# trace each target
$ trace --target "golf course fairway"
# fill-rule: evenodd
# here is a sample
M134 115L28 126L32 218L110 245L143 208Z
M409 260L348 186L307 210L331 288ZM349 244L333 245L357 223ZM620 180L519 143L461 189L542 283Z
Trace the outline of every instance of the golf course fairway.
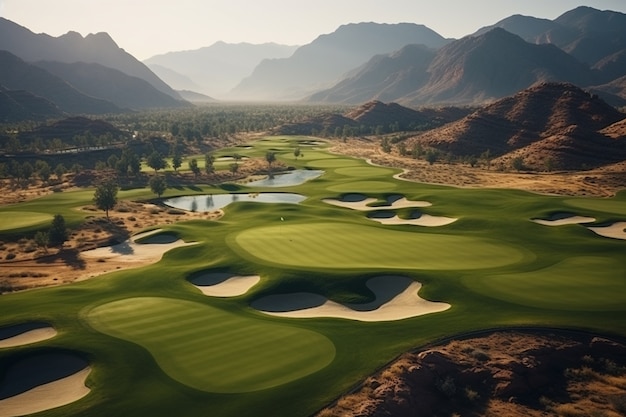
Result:
M247 229L241 232L231 241L231 245L245 257L273 264L279 264L292 267L322 267L336 269L365 268L439 270L471 269L499 267L523 261L527 256L523 250L493 240L451 235L413 233L380 228L338 223L320 223L290 224L284 221L283 224Z
M318 333L289 326L266 323L259 320L245 319L202 304L178 299L155 297L127 298L93 308L87 315L90 324L104 333L136 343L144 347L152 354L159 365L169 376L184 384L203 391L222 393L237 393L261 390L283 384L315 372L331 363L335 354L334 345L329 339Z

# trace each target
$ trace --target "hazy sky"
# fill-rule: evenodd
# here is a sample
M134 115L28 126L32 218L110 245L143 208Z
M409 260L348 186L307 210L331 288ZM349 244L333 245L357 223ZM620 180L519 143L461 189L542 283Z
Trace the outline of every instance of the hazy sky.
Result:
M409 22L423 24L446 37L459 38L513 14L519 14L552 19L582 4L602 10L608 9L626 13L626 0L303 0L0 0L0 15L36 32L58 36L72 30L84 35L97 32L108 32L120 47L142 60L163 52L193 49L208 46L219 40L232 43L243 42L257 43L272 42L296 45L308 44L321 34L333 32L341 24L369 21L384 23Z

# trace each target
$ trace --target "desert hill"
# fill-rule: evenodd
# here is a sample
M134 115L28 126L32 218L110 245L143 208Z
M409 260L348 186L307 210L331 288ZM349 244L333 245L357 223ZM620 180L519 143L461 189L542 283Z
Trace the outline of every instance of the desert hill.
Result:
M29 140L33 138L40 138L44 140L49 140L57 138L67 141L71 140L77 136L83 136L98 137L107 135L114 139L123 138L130 139L130 133L122 131L106 121L98 119L93 119L81 116L76 116L65 118L49 124L44 124L39 126L31 131L27 131L20 133L19 140Z
M449 42L426 26L409 23L395 24L379 24L371 22L345 25L340 27L333 33L322 35L309 44L300 47L288 58L265 60L258 65L250 76L244 79L232 90L233 97L261 99L300 99L318 90L329 87L338 81L344 74L365 63L375 55L391 53L409 44L422 44L436 49Z
M384 103L374 99L343 114L327 114L310 118L300 122L285 124L274 130L276 134L296 134L309 135L315 133L325 135L334 135L335 130L340 129L342 135L347 134L342 130L347 127L351 129L347 135L368 134L378 130L382 133L401 131L412 131L429 129L440 126L465 116L471 111L466 108L445 107L439 108L425 108L417 110L404 107L396 103Z
M480 155L487 151L493 156L495 165L509 166L513 158L520 158L527 167L535 169L577 169L600 166L626 159L626 138L613 139L601 132L605 128L625 118L626 116L607 104L598 97L571 84L557 83L543 83L491 104L457 121L406 140L408 145L419 145L458 155Z

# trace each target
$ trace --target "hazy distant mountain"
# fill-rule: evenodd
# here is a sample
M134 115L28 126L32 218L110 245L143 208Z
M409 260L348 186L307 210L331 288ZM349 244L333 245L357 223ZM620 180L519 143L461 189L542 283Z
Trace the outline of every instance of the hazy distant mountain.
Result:
M0 18L0 50L7 50L27 62L40 61L55 61L69 63L77 62L96 63L121 71L128 75L140 78L148 82L157 89L175 98L181 99L176 92L161 80L143 64L122 49L105 33L90 34L84 37L74 31L58 37L53 37L46 34L36 34L24 27L4 18Z
M0 51L0 85L11 90L24 90L53 102L64 112L78 114L92 114L115 113L123 111L119 107L108 101L91 97L79 91L60 78L35 65L27 63L16 56L6 51Z
M408 45L389 55L378 55L353 72L345 79L330 89L313 94L306 100L312 102L326 102L356 104L371 100L392 101L404 96L409 92L416 91L429 81L428 67L436 55L436 51L423 45Z
M0 85L0 122L14 122L26 120L38 120L62 116L63 112L53 103L46 99L34 95L28 91L20 90L8 90Z
M181 90L183 89L197 91L215 96L222 96L233 88L245 77L250 75L255 67L264 59L283 58L290 57L298 47L273 43L257 44L242 43L232 44L221 42L217 42L210 46L194 50L173 52L152 57L144 61L150 68L175 89ZM176 73L190 80L196 87L175 76ZM167 70L174 71L168 74Z
M202 90L202 87L187 76L173 70L160 65L152 64L148 64L148 67L160 78L173 88L180 92L181 90L185 90L198 91Z
M544 83L522 91L512 96L501 99L457 121L407 140L407 145L411 146L418 143L424 147L430 147L458 155L479 155L488 150L495 159L493 163L510 167L510 161L514 158L522 158L527 166L537 169L543 169L548 165L558 169L577 169L603 165L626 159L626 138L618 141L603 134L601 130L625 118L625 114L619 112L599 98L571 84L557 83Z
M516 15L500 21L494 25L480 29L475 35L483 34L496 26L518 35L529 42L534 43L552 43L582 61L592 66L610 56L626 49L626 14L608 10L602 11L589 7L582 6L565 13L553 21Z
M359 23L341 26L333 33L319 36L311 44L299 47L290 58L264 60L257 66L252 74L241 82L232 92L235 97L258 99L299 99L318 90L329 87L340 80L343 75L366 62L375 55L394 52L409 44L423 44L434 49L445 45L448 41L432 30L422 25L408 23L394 24Z
M193 91L185 90L179 90L178 93L187 101L193 103L214 103L218 101L212 97L199 93Z
M113 103L120 107L138 110L154 108L168 108L189 106L190 104L172 97L158 90L144 80L139 78L130 76L118 70L112 69L99 64L78 62L74 63L66 63L47 61L39 61L34 64L61 78L80 91L90 96L104 99Z

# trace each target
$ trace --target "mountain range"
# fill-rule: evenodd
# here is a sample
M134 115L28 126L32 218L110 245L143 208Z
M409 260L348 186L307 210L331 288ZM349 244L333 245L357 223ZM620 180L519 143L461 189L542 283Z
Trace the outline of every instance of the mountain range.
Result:
M512 16L492 26L481 29L474 34L452 42L435 51L423 47L409 46L391 54L372 58L369 62L332 87L311 95L307 101L315 102L356 104L365 100L378 99L398 102L410 106L441 104L477 104L495 100L541 82L552 81L570 82L583 87L591 87L613 104L621 106L626 97L621 89L612 84L616 79L626 75L626 14L609 11L600 11L587 7L580 7L564 14L553 21L522 16Z
M6 58L0 68L3 102L9 104L8 91L25 91L50 102L49 111L55 106L62 112L73 114L105 113L192 105L184 98L197 102L213 102L211 90L230 100L298 100L306 102L358 104L372 101L397 102L406 106L479 105L497 100L539 83L548 82L568 82L587 89L615 106L626 105L626 14L580 6L552 20L515 15L458 40L444 38L425 26L411 23L390 24L366 23L347 24L302 46L234 44L219 43L192 51L173 52L153 57L142 63L123 50L105 33L90 34L84 37L74 31L58 37L35 33L13 22L0 18L0 50ZM24 105L35 101L24 100L20 111L10 113L41 115L41 101L31 113ZM180 91L173 89L160 78L166 79Z

